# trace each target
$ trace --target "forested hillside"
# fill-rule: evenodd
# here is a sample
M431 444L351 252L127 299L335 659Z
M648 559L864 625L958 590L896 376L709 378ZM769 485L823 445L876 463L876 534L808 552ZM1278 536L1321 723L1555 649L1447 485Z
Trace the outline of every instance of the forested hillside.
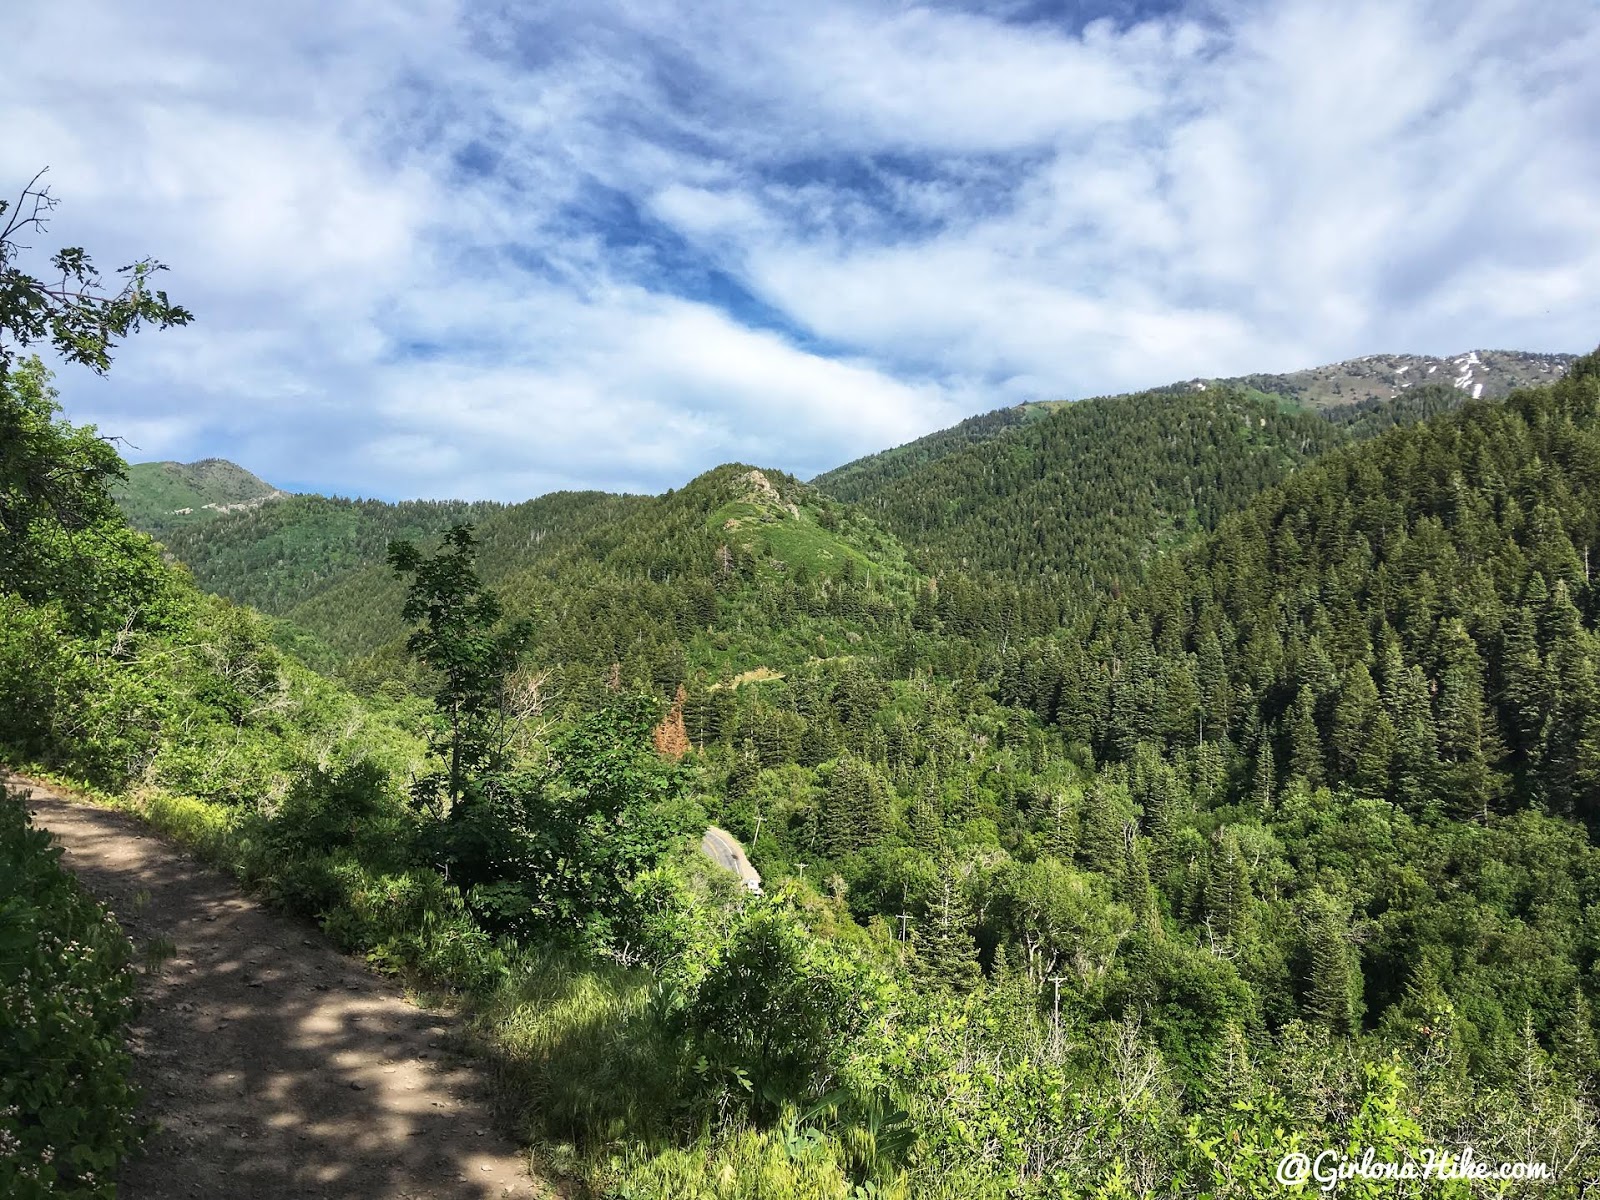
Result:
M849 466L817 482L854 501L914 550L917 560L933 573L980 572L1026 581L1105 587L1131 584L1154 554L1207 528L1298 466L1344 440L1347 435L1315 415L1294 411L1272 397L1227 389L1172 395L1153 393L1099 399L1058 406L1034 418L912 466L892 453Z
M299 605L310 604L351 574L381 563L390 540L437 536L456 521L480 521L504 508L494 503L412 502L398 504L298 494L217 516L221 519L166 524L142 522L137 511L122 503L131 523L159 537L170 554L189 567L200 587L275 616L289 616ZM347 645L337 633L325 641L290 627L287 639L297 652L317 666L332 668L340 661L337 648ZM373 614L347 608L343 626L357 639L368 633L360 618ZM383 612L376 644L398 632L397 618L391 603Z
M1041 404L1023 404L970 417L948 429L937 431L909 443L858 459L817 476L811 483L827 493L849 501L858 501L880 488L886 480L911 474L961 449L989 440L1047 414L1051 408Z
M644 608L680 615L691 602L682 589L728 575L718 555L760 553L785 569L789 533L817 525L806 537L846 535L838 562L856 562L865 576L903 573L907 561L929 579L930 604L944 587L946 610L994 604L1018 631L1046 631L1098 589L1133 584L1158 554L1195 536L1299 465L1334 447L1461 406L1468 394L1445 385L1424 385L1394 400L1363 402L1308 416L1269 395L1223 390L1142 395L1004 409L824 475L810 489L773 471L788 504L801 500L787 525L775 508L761 544L712 529L725 467L660 498L559 492L517 505L423 501L394 504L313 496L287 497L202 522L145 515L149 505L121 500L133 523L157 535L205 588L284 619L282 641L328 670L397 643L396 588L381 564L388 540L435 536L462 519L478 525L484 578L504 586L515 608L531 612L557 591L556 610L583 603L590 584L615 576L624 587L670 584ZM561 647L551 660L592 659L588 625L576 640L556 633L541 642ZM802 554L795 580L802 586L828 558ZM655 632L619 629L599 640L659 642ZM693 631L674 618L678 644L693 641ZM149 481L148 466L132 468L144 492Z
M455 522L474 522L482 577L497 587L511 613L535 620L539 659L593 685L617 664L621 679L671 691L691 670L784 665L834 653L873 627L899 625L911 608L912 578L899 545L847 510L783 475L730 464L661 497L558 492L520 505L358 502L302 496L173 534L165 543L205 587L287 620L297 647L331 666L386 650L382 663L362 664L362 673L395 669L405 628L400 612L403 590L383 560L393 539L435 539Z
M1026 581L1067 579L1102 585L1128 582L1153 551L1205 528L1298 463L1331 448L1459 407L1474 398L1499 399L1518 387L1553 382L1571 365L1574 356L1501 352L1468 353L1450 361L1412 355L1376 355L1298 372L1181 382L1142 393L1073 402L1045 401L996 410L893 449L859 459L818 476L812 483L830 495L862 505L905 543L920 564L938 573L971 568L1009 574ZM1318 414L1337 428L1331 432L1305 417ZM1276 446L1277 460L1260 451Z

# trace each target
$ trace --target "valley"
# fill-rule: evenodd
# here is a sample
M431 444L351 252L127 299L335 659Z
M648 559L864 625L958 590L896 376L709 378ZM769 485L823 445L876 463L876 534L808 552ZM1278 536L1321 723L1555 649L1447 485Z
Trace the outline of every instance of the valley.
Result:
M781 1179L785 1195L835 1195L870 1180L891 1195L1001 1195L1041 1178L1072 1191L1217 1169L1208 1138L1264 1139L1285 1105L1314 1137L1348 1139L1362 1104L1406 1105L1428 1137L1510 1147L1511 1126L1532 1121L1576 1163L1600 1149L1584 1064L1600 1062L1591 1030L1587 920L1600 862L1588 832L1600 769L1599 600L1585 560L1600 533L1600 358L1574 359L1555 382L1474 401L1458 387L1316 409L1296 397L1228 383L995 414L805 482L766 468L729 463L660 496L558 493L518 504L286 496L229 463L132 467L117 496L123 511L98 518L124 549L94 565L33 536L0 654L15 704L2 731L13 756L106 790L287 908L319 917L340 946L453 989L516 1094L523 1136L562 1171L603 1193L685 1194L708 1178ZM27 590L45 568L98 602L71 618ZM1533 1045L1545 1064L1536 1093L1517 1092L1505 1065ZM1129 1102L1147 1114L1138 1139L1096 1140ZM978 1127L1005 1131L998 1159L966 1148ZM759 891L700 853L709 826L717 847ZM1130 1070L1146 1081L1132 1101L1113 1082Z
M0 1200L1292 1200L1600 1198L1600 72L1595 0L1232 4L826 0L797 4L134 4L76 0L25 7L4 24L0 209Z

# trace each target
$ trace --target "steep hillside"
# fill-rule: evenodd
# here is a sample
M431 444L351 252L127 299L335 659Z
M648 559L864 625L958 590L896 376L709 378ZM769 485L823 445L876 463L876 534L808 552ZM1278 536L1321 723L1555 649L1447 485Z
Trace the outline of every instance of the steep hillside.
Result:
M1315 415L1293 411L1274 399L1229 388L1182 394L1147 393L1030 410L1040 414L905 471L902 460L885 457L853 465L841 478L845 492L915 552L919 562L932 572L988 571L1023 580L1105 585L1133 580L1154 552L1207 528L1306 461L1342 442L1349 436Z
M1415 355L1374 355L1285 374L1257 374L1226 378L1197 378L1150 389L1159 394L1181 394L1222 387L1281 399L1320 412L1341 425L1361 424L1360 433L1418 419L1474 399L1500 399L1516 388L1547 384L1560 377L1575 359L1572 354L1546 354L1515 351L1475 351L1444 359ZM816 477L812 483L840 499L859 501L953 453L1007 434L1077 401L1048 400L1031 402L979 415L904 445L858 459ZM1428 401L1417 403L1418 392L1432 393ZM1095 404L1127 397L1096 397ZM1391 413L1385 408L1389 401L1399 401Z
M885 482L912 474L945 457L973 445L990 440L1027 423L1049 410L1039 405L1018 405L967 418L949 429L941 430L900 446L855 460L816 477L811 483L829 494L845 500L856 501L876 492Z
M213 510L210 520L173 526L162 539L170 553L187 565L203 588L270 613L281 613L334 584L342 575L383 560L386 546L394 538L432 538L459 521L480 521L506 507L489 502L425 501L397 503L308 495L282 496L272 503L239 507L224 513ZM153 533L159 532L130 512L130 522Z
M1148 581L1044 653L1049 662L1029 703L1109 760L1126 758L1142 739L1185 753L1205 742L1232 772L1226 787L1242 802L1270 805L1286 784L1339 784L1414 810L1470 816L1534 806L1600 821L1593 785L1600 782L1600 642L1595 633L1600 597L1590 557L1600 544L1600 359L1581 359L1555 387L1514 393L1503 405L1479 402L1325 457L1261 496L1187 553L1164 560Z

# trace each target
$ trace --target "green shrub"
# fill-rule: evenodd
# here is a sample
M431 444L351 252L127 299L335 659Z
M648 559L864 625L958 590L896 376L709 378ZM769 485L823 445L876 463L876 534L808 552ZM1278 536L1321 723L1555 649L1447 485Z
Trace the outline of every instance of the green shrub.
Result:
M123 1043L134 1002L129 942L110 915L59 866L60 853L47 832L33 828L20 795L0 789L0 1194L15 1200L37 1197L112 1197L117 1163L139 1142L140 1130L134 1119L136 1094L128 1079L131 1061Z

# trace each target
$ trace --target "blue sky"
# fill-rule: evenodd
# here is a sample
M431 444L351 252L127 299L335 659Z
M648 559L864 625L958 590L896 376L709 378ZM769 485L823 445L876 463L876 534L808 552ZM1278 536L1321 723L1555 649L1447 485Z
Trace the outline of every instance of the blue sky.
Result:
M70 416L129 439L133 459L229 456L283 487L383 496L525 497L568 486L659 491L732 459L808 475L1006 403L1117 392L1192 377L1294 369L1376 351L1590 350L1600 334L1600 13L1591 0L1218 3L756 3L362 3L57 0L13 15L0 56L0 182L13 191L44 164L62 204L42 247L81 243L106 267L149 253L170 263L169 290L198 315L194 327L129 342L106 380L64 368L57 381Z

